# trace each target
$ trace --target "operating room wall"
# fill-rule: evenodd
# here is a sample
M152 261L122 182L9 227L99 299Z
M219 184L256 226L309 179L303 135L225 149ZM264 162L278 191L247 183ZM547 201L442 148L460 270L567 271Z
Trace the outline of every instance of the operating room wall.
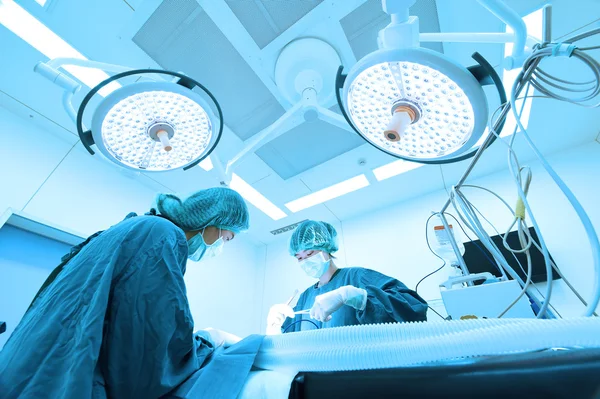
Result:
M32 116L18 114L0 106L0 139L4 144L0 148L0 188L0 217L9 207L33 219L85 237L119 222L131 211L142 213L147 211L158 192L187 192L208 187L204 170L177 171L167 174L159 174L151 179L146 176L131 173L95 156L90 156L79 143L75 135L50 121L35 121L43 118L31 110ZM258 332L259 311L262 300L262 284L264 273L264 247L241 235L226 245L224 254L216 260L198 264L189 263L186 278L190 304L197 328L213 327L244 335L251 332ZM16 275L16 288L30 284L39 288L43 279L26 280ZM15 292L21 301L28 302L31 294L25 289Z
M53 269L60 263L60 259L71 247L67 244L57 241L8 225L0 227L0 321L7 322L7 331L0 335L0 350L22 317L42 284Z
M135 179L133 175L120 171L109 163L87 153L74 134L47 121L36 123L42 117L32 112L32 119L27 120L0 106L0 137L2 142L11 144L0 146L0 168L7 173L0 173L0 213L10 208L86 236L120 221L131 211L142 212L147 210L156 193L165 188L149 179Z
M225 245L224 251L219 257L198 263L194 262L188 262L185 278L189 302L196 329L211 327L220 329L242 337L252 334L260 333L262 323L260 322L265 264L265 246L257 247L239 239L235 239Z
M340 250L337 254L341 265L368 267L399 279L412 289L421 278L441 265L441 261L430 253L425 242L425 222L432 211L439 211L448 196L443 189L430 194L400 203L394 206L343 221L338 229L340 237ZM573 210L538 162L527 162L532 167L533 179L529 199L551 254L565 275L586 299L591 297L594 273L591 254L585 233ZM549 156L548 160L581 202L595 225L596 230L600 231L600 209L597 205L600 194L600 145L596 141ZM287 254L288 235L268 246L265 285L266 289L263 307L263 319L270 305L287 300L295 288L303 290L315 281L303 274L293 258ZM501 232L505 231L512 221L510 214L499 201L488 194L465 188L468 197ZM553 303L563 317L580 315L585 308L568 289L563 280L553 282ZM507 171L505 170L469 182L491 189L513 204L516 197L516 188ZM420 284L419 292L426 300L435 300L440 298L439 284L449 277L449 266ZM545 293L545 283L536 285ZM496 234L490 227L488 231L491 235ZM436 316L430 315L431 321Z

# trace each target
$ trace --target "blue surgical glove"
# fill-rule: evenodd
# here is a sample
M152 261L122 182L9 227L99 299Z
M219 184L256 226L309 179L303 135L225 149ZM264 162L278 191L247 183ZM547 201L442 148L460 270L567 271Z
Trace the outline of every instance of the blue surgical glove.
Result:
M324 322L331 320L331 315L345 305L350 306L358 310L362 310L366 307L367 293L364 289L348 285L318 296L315 299L313 306L310 311L310 317L317 320Z

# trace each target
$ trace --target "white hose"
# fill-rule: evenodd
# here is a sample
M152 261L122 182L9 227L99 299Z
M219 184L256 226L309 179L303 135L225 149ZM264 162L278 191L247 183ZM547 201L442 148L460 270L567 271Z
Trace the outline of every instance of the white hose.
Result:
M255 367L268 370L323 371L357 370L399 367L488 355L497 355L542 350L555 347L576 347L593 348L600 347L600 318L595 318L541 320L531 319L483 319L459 321L371 325L334 328L266 337L255 361Z
M312 350L365 345L374 342L391 342L413 340L425 337L433 337L456 332L467 331L486 326L508 325L527 321L527 319L509 319L479 319L424 322L398 323L340 327L286 334L275 337L267 337L263 342L260 351L276 350L280 351L295 350L302 347L308 347Z

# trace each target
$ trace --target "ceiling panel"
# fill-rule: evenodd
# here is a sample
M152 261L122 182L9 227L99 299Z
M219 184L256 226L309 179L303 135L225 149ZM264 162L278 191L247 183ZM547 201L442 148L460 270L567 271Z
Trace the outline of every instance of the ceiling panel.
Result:
M332 159L365 143L365 141L357 135L324 122L318 120L310 123L305 123L295 128L275 139L258 150L256 154L283 179L288 179Z
M219 101L226 119L226 123L239 138L245 140L272 123L285 112L281 106L221 31L202 9L195 0L166 0L161 4L133 38L134 42L165 69L184 72L207 86Z
M364 143L364 144L315 168L307 171L298 176L298 180L302 181L311 191L317 191L327 187L365 173L369 179L374 180L371 170L397 159L379 150L371 145ZM375 182L371 181L372 185Z
M283 32L320 4L324 0L296 0L292 1L272 0L226 0L227 4L251 36L256 43L261 49L271 42Z

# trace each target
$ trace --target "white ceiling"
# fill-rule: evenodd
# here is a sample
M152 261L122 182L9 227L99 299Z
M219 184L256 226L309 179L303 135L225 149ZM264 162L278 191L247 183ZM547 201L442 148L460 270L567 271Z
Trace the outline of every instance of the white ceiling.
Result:
M148 55L132 40L161 4L160 0L85 0L49 0L49 7L43 9L33 0L20 0L20 4L89 59L135 67L160 67L159 63L189 68L195 78L207 86L222 91L219 100L228 105L235 92L249 104L249 109L257 109L258 104L252 103L252 94L260 90L261 104L270 104L265 113L234 114L229 121L226 114L224 136L216 151L225 162L242 148L242 140L255 134L291 106L283 97L274 82L274 67L277 56L283 47L296 38L310 36L324 39L337 50L347 70L356 62L356 52L362 55L365 39L356 39L362 33L353 31L348 41L348 18L354 18L380 0L285 0L286 4L295 4L303 16L297 21L280 9L268 12L270 33L264 33L259 39L256 27L250 27L248 17L238 19L242 3L262 3L257 0L197 0L205 20L190 36L177 36L184 30L172 25L167 32L145 32L145 48L153 48L158 52ZM289 141L296 143L289 151L303 154L312 167L285 179L257 155L247 156L235 172L286 212L284 204L299 197L365 172L372 183L369 187L287 217L277 223L252 206L250 235L255 241L266 243L274 239L269 231L304 219L313 218L336 222L443 188L439 166L425 166L382 182L376 182L371 173L372 169L394 160L367 144L347 145L332 158L311 159L312 149L324 144L308 135L304 143L301 129ZM11 54L9 62L0 63L0 105L33 119L70 143L77 142L74 127L61 107L61 90L33 72L33 66L45 57L0 25L0 51ZM594 140L599 132L600 111L583 109L545 100L534 100L529 126L532 135L544 153L550 153ZM435 31L437 26L442 32L477 31L504 31L504 26L474 0L418 0L415 12L421 12L421 25ZM557 38L586 25L599 26L600 2L592 0L554 0L554 17L553 36ZM189 171L129 176L150 185L150 191L165 190L188 192L218 184L216 178L211 172L195 168ZM499 65L503 52L503 45L447 44L436 48L466 66L473 64L470 55L477 50L494 65ZM503 146L498 143L489 149L475 170L473 178L504 168L506 156ZM226 38L230 64L217 71L218 63L207 69L193 64L217 60L225 50L209 42L218 34ZM543 0L509 0L508 4L523 16L543 4ZM442 167L445 178L449 185L458 179L467 164L463 162ZM362 34L367 37L381 27L381 15L373 14L373 22L365 25ZM198 48L198 39L205 50L205 54L192 54L185 60L176 57L189 48ZM230 75L243 70L252 85L237 81ZM565 74L564 62L549 66L549 70ZM270 151L285 152L286 140L275 144ZM498 104L491 91L489 103L492 110ZM586 73L569 64L571 74ZM437 6L437 15L431 15L432 5ZM156 42L169 36L170 43ZM271 0L266 3L283 3L284 0ZM349 132L347 140L357 140ZM77 168L77 162L71 162L72 168ZM367 163L359 166L359 159Z

